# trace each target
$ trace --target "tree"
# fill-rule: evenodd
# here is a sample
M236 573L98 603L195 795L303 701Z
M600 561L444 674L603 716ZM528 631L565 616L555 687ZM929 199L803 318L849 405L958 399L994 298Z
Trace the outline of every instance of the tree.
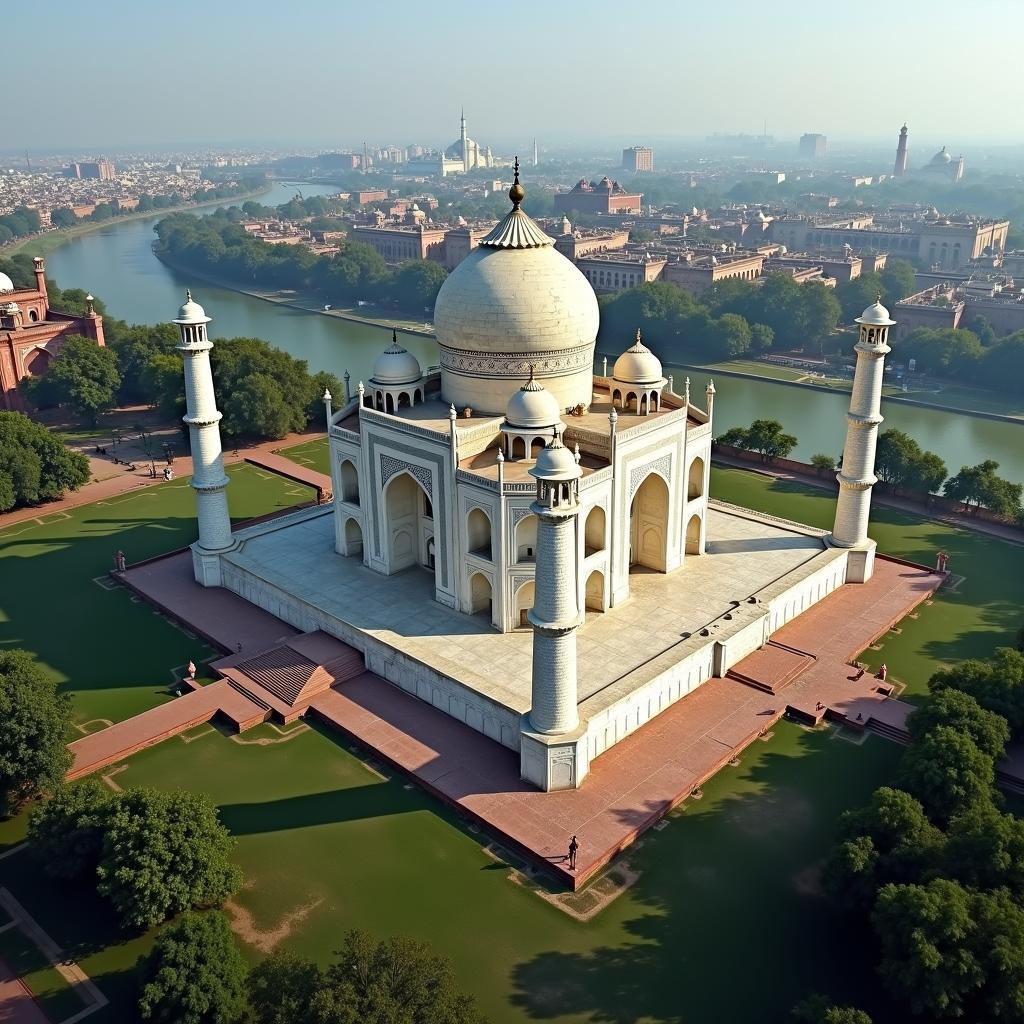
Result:
M916 274L913 264L906 260L898 259L888 259L884 268L878 275L880 282L883 299L885 303L891 306L917 291Z
M943 842L942 834L928 819L920 802L903 790L890 787L882 787L875 791L869 804L864 808L844 813L840 821L839 842L828 859L824 874L825 885L838 903L850 909L868 909L874 901L878 887L884 883L916 881L939 860Z
M157 326L135 325L112 337L108 331L108 343L116 355L121 381L118 397L124 404L142 402L156 405L159 399L145 386L150 382L147 376L147 368L156 355L168 355L176 358L179 382L182 377L180 356L174 351L179 343L179 332L173 324L162 324Z
M312 375L310 380L309 401L306 410L306 419L309 424L319 424L324 423L325 408L323 401L323 396L326 390L331 393L334 408L339 408L344 402L344 388L342 382L334 375L324 370Z
M759 453L765 462L773 458L786 458L798 444L797 437L785 433L782 425L778 420L755 419L750 427L737 433L729 431L721 439L727 443ZM738 439L725 441L726 436Z
M929 689L933 695L948 689L957 689L973 696L980 706L994 712L1006 719L1013 734L1018 735L1024 730L1024 653L1009 647L999 647L989 659L969 659L952 668L941 670L933 675L929 681Z
M29 820L29 837L46 873L52 877L67 880L94 878L101 854L104 828L114 802L113 792L96 779L89 779L75 785L60 785L51 797L33 808Z
M51 213L51 224L56 228L64 228L72 226L77 223L78 217L70 207L61 207L54 209Z
M0 412L0 512L13 508L58 499L68 490L75 490L88 481L90 474L88 459L83 455L70 449L58 438L23 414L14 412Z
M810 460L810 464L821 473L830 473L835 471L836 467L836 457L823 453L815 453Z
M125 925L135 927L148 927L184 910L218 904L239 888L241 872L228 858L235 842L219 820L216 808L207 796L181 791L168 793L134 788L121 794L108 818L98 870L98 892L111 900Z
M312 962L287 952L275 952L253 968L248 979L248 998L254 1024L293 1024L297 1020L309 1019L309 1010L317 993L322 989L324 981L320 968Z
M918 371L948 377L957 375L972 376L983 354L982 347L977 337L968 330L947 328L943 329L917 328L900 341L900 352L906 358L915 360Z
M323 972L310 961L288 954L275 954L254 969L250 977L250 1006L254 1024L290 1024L300 1018L310 1024L461 1024L484 1024L472 998L457 991L450 962L434 954L425 944L404 937L392 938L378 942L365 932L351 931L345 935L343 947L335 952L335 961Z
M946 465L935 453L923 451L916 441L902 431L892 429L881 432L877 444L875 469L878 477L897 491L904 488L929 493L938 489L946 476Z
M113 351L81 336L69 336L43 378L26 378L30 397L37 404L44 404L48 401L65 404L94 423L98 421L99 414L113 407L121 381L117 366L117 358Z
M17 649L0 650L0 814L10 815L26 800L40 793L52 791L59 786L72 762L66 743L70 727L70 698L57 692L56 684L27 651Z
M970 893L957 883L947 879L936 879L925 885L885 885L880 891L872 920L881 948L880 972L887 987L916 1013L930 1017L954 1017L963 1015L965 1007L981 988L985 980L984 968L971 946L976 941L975 902Z
M402 264L395 275L392 290L393 302L400 308L419 313L427 309L432 310L438 293L448 274L447 270L440 264L429 260L413 260Z
M305 421L299 424L294 409L289 407L278 381L268 373L252 373L241 380L238 385L229 392L230 402L224 402L226 410L222 424L225 434L232 436L255 436L283 439L292 429L301 429Z
M924 705L913 711L907 720L907 728L913 742L920 741L934 729L940 726L947 726L969 737L981 751L994 760L1003 758L1010 735L1009 726L1006 719L997 713L982 708L974 697L960 690L948 688L938 692Z
M825 996L815 994L802 1001L793 1008L790 1018L791 1024L872 1024L870 1016L863 1011L852 1007L834 1006Z
M995 800L993 760L980 749L968 735L959 732L947 725L937 725L931 729L903 755L899 771L899 780L909 793L918 798L932 820L944 821L974 806L981 806Z
M1003 813L989 803L980 807L970 809L950 822L947 841L943 858L943 871L968 886L983 889L1008 888L1019 900L1024 894L1024 821L1013 814Z
M247 964L235 943L227 918L220 912L200 914L188 911L178 922L163 929L158 936L152 950L142 963L144 981L139 1002L139 1011L141 1019L172 1024L232 1024L245 1016Z
M1021 497L1024 486L1011 483L995 474L1000 464L990 459L973 466L963 466L960 472L946 481L943 491L946 496L963 503L965 509L983 507L996 514L1011 517L1019 514Z

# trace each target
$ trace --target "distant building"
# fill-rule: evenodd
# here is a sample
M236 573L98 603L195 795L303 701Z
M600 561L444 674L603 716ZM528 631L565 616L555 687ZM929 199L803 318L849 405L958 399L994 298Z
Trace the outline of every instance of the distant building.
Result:
M576 265L590 283L596 293L613 293L659 279L668 261L663 257L652 257L646 254L622 251L596 253L576 259Z
M799 141L799 153L800 157L808 159L820 159L826 156L827 152L827 139L825 135L817 133L807 133L802 135Z
M965 307L964 301L956 297L953 289L945 284L940 284L908 296L895 304L895 309L899 315L897 338L901 338L919 328L940 329L954 329L960 326Z
M732 279L754 281L762 276L765 260L765 255L748 251L739 253L703 254L696 252L685 253L678 261L668 263L664 268L661 279L675 284L694 295L699 297L718 281Z
M385 189L366 189L364 190L356 190L351 193L351 197L358 205L365 205L370 203L386 201L389 197L389 192Z
M933 157L930 162L917 172L919 176L945 179L952 183L957 183L963 178L965 163L963 155L953 158L944 145Z
M351 229L352 240L369 244L391 265L414 259L433 259L442 263L444 254L445 228L426 227L422 224L391 224L379 226L358 225Z
M583 178L567 192L556 194L554 198L554 208L557 213L570 213L574 211L586 214L640 213L643 195L639 193L629 193L617 182L605 176L599 181L588 182Z
M0 272L0 406L7 410L20 410L24 404L18 391L18 384L23 378L43 375L59 352L67 336L78 335L92 339L99 347L104 345L103 319L93 308L92 297L88 296L88 312L83 318L50 309L46 285L44 259L34 259L36 282L35 288L16 288L8 276Z
M94 162L72 162L64 173L66 177L81 179L88 179L111 180L117 175L113 163L104 158Z
M622 150L622 168L627 171L634 172L650 172L654 170L654 153L652 147L634 146Z

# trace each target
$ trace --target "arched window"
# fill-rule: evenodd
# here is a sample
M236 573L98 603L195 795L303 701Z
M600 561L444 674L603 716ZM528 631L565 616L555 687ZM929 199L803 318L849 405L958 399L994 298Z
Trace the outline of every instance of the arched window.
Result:
M360 504L358 474L352 461L346 459L341 462L340 469L341 497L342 501L356 505Z
M701 554L701 517L697 514L693 514L690 518L687 524L685 546L686 554L690 554L697 555Z
M585 540L585 552L587 556L606 548L606 517L604 508L597 505L588 512L585 522L584 536Z
M478 508L474 508L470 511L467 521L468 547L469 552L478 557L490 560L492 556L492 530L490 518L484 511Z
M693 500L702 496L704 489L704 484L705 464L703 458L697 457L691 462L688 473L687 488L687 500Z
M518 562L530 562L535 560L536 556L537 534L538 523L537 516L531 513L520 520L516 527L515 533L516 551L516 557Z

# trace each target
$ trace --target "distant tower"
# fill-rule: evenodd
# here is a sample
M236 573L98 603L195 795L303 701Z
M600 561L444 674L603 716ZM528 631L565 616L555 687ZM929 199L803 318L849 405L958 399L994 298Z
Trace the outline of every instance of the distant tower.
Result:
M219 554L234 546L226 493L229 480L224 471L219 424L222 415L217 411L209 355L212 345L207 336L207 325L210 319L187 291L187 298L174 322L179 326L181 340L177 350L183 353L186 414L183 419L189 430L193 467L192 486L196 492L199 539L192 547L194 572L197 582L206 587L221 585Z
M891 351L887 343L889 328L895 324L886 308L878 300L855 321L860 325L858 342L855 346L857 360L847 421L848 425L841 470L837 475L839 493L831 542L836 546L850 549L846 582L866 582L873 573L875 543L868 538L872 486L876 481L874 470L878 428L883 419L880 413L885 355Z
M575 787L577 768L566 764L564 747L559 747L579 726L577 707L577 683L576 630L581 623L576 588L577 521L579 510L579 480L582 474L578 461L555 433L528 473L537 480L536 500L529 506L538 519L534 605L527 614L533 629L532 702L523 726L525 733L522 755L524 776L545 790Z
M460 117L460 135L463 164L463 171L467 172L471 169L469 156L466 120L463 107Z
M538 166L539 162L539 157L537 140L535 137L533 148L533 165L534 167Z
M907 142L908 140L908 130L905 122L900 132L896 157L894 167L894 177L900 177L905 176L907 168L908 154Z

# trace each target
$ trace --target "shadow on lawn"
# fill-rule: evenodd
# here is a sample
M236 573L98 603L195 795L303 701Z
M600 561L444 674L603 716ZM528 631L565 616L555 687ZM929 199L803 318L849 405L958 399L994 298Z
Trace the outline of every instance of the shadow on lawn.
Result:
M750 768L724 769L721 784L733 786L737 773L760 791L716 799L717 781L706 784L704 802L689 805L669 826L627 857L641 875L629 891L631 910L642 906L642 912L623 922L624 942L581 952L549 951L513 968L513 1004L535 1021L577 1014L600 1024L626 1024L640 1019L679 1024L708 1021L784 1022L792 1005L811 991L820 990L873 1012L877 1024L893 1019L870 962L870 947L858 937L853 941L844 921L834 916L817 891L818 868L831 843L839 808L859 805L883 779L885 769L898 758L898 749L875 748L863 774L854 770L865 748L840 749L827 731L802 734L798 741L799 755L771 752L758 756ZM837 757L852 769L823 776L815 772L825 751L833 768ZM614 903L604 914L616 914Z

